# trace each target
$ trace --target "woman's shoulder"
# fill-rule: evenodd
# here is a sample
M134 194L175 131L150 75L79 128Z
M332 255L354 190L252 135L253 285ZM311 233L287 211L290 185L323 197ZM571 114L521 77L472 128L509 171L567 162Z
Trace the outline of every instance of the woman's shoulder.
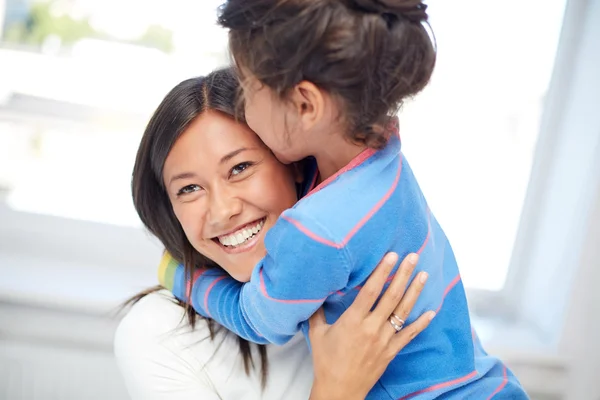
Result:
M161 290L145 296L132 306L123 317L116 331L114 341L116 354L130 352L140 347L160 345L170 347L181 345L185 346L189 340L200 341L211 336L205 320L199 319L193 330L189 324L184 308L180 306L172 294L166 290ZM193 339L189 339L189 335L193 335Z
M185 317L184 309L170 292L166 290L160 290L155 292L150 293L143 297L127 310L120 323L118 331L126 328L130 329L142 325L146 328L151 327L155 329L162 330L170 328L172 329L174 325L178 326L185 321L183 317Z
M121 321L115 335L114 348L116 359L132 399L168 400L197 398L212 399L216 395L226 398L245 399L306 399L310 391L312 376L312 367L310 355L303 337L299 335L283 346L268 348L269 376L267 387L263 393L261 389L259 369L251 368L250 375L246 374L240 351L237 337L225 329L216 327L215 334L212 338L206 320L198 319L194 329L189 326L184 310L169 291L159 291L146 296L133 306ZM259 361L257 349L252 345L253 361Z
M115 333L114 342L114 350L116 361L132 399L164 399L163 395L171 393L171 399L189 399L192 395L210 398L216 393L209 371L203 369L207 357L215 353L214 343L210 338L210 333L206 321L198 320L194 330L189 326L184 310L168 291L159 291L145 296L132 306L122 319Z

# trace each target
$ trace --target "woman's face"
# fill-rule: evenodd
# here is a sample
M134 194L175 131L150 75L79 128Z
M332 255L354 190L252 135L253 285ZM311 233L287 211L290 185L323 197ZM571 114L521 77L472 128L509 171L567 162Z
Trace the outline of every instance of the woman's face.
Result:
M164 183L174 211L188 239L197 251L217 263L235 279L244 282L249 280L254 267L265 254L264 235L273 225L281 213L295 204L297 197L294 175L291 167L281 164L261 141L256 134L244 125L219 112L207 111L194 120L173 146L165 162L163 174Z

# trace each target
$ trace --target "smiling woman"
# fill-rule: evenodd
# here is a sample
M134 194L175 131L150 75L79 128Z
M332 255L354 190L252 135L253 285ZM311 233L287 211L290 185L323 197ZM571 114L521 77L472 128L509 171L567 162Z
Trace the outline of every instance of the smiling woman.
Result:
M165 162L163 173L163 180L174 211L187 237L196 249L219 265L238 281L248 281L253 267L266 254L261 233L263 227L270 228L282 212L295 204L298 197L295 181L300 182L302 177L295 172L295 167L282 165L253 132L244 124L238 123L229 116L219 111L207 111L193 121L173 146Z
M114 352L133 399L290 399L307 400L363 398L396 354L430 323L434 313L424 313L415 323L394 325L388 320L391 313L398 313L398 321L411 311L425 284L424 274L404 292L415 268L417 256L406 257L394 279L388 279L399 257L393 254L385 257L354 303L334 325L328 325L321 311L312 316L310 329L314 371L306 344L300 335L283 347L255 346L208 318L198 318L190 307L176 301L167 291L152 288L133 297L128 303L134 305L117 329ZM258 259L263 258L265 236L280 212L290 207L314 185L316 174L315 163L311 160L292 166L281 164L244 123L233 118L237 80L231 69L222 69L203 77L186 80L171 90L152 117L141 141L133 171L132 188L135 206L143 222L166 247L160 277L182 270L178 266L182 261L188 274L224 272L240 281L247 281ZM374 305L384 285L390 284L375 309ZM184 312L188 316L189 326L181 325ZM180 279L171 279L162 285L167 288Z

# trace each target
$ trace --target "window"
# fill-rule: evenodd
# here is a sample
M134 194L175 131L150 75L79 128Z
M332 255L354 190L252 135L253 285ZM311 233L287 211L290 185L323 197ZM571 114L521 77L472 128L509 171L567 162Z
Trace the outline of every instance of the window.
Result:
M431 1L429 7L432 25L438 44L438 62L430 86L411 103L405 106L401 121L401 131L406 155L414 170L432 210L449 237L457 257L465 285L470 288L497 291L504 287L528 183L538 135L540 119L553 66L563 15L565 0L511 0L481 2L471 1L456 3L444 1ZM533 30L531 15L536 15Z
M3 73L0 77L0 194L15 222L22 215L54 216L56 224L83 222L91 231L99 224L136 230L141 226L132 206L129 185L135 152L147 119L167 91L180 80L205 73L227 62L226 33L215 25L215 10L221 1L76 1L54 0L26 2L6 0L0 54ZM452 241L467 286L474 291L500 292L505 286L536 147L538 132L562 22L565 0L521 0L453 3L431 0L429 11L439 50L437 68L429 88L402 108L401 127L405 150L433 210ZM532 29L531 15L537 15Z
M0 0L0 267L6 277L0 283L0 293L18 301L51 302L91 309L106 309L156 281L155 266L162 248L144 232L132 205L130 190L130 177L137 147L147 120L164 95L181 80L206 73L228 62L226 50L226 33L215 25L218 1L171 0L167 1Z
M8 0L0 53L3 75L0 79L0 159L0 185L6 193L6 202L15 210L121 225L139 225L130 200L129 177L136 149L147 119L169 89L183 79L205 73L226 62L226 34L215 25L217 1L144 2L140 1L47 1L21 2Z

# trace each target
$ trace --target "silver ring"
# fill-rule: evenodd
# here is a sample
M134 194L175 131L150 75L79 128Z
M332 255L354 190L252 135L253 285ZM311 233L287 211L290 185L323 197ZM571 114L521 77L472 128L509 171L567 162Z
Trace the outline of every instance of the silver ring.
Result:
M394 320L392 316L390 316L390 317L388 320L392 327L395 329L396 333L400 332L403 328L403 325L398 325Z
M397 322L397 325L404 326L405 322L404 320L399 317L394 313L392 313L390 317L390 318L394 318Z

